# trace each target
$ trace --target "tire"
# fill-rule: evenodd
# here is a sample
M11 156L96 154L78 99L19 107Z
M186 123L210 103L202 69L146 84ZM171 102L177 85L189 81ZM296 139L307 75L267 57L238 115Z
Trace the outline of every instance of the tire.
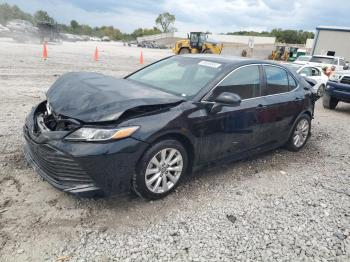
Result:
M187 48L182 48L181 50L180 48L179 55L188 54L190 53L190 50Z
M319 97L323 97L325 89L325 86L323 84L318 88L317 93L317 94Z
M330 96L325 94L323 97L323 107L329 109L333 110L334 109L335 109L339 101L339 100Z
M207 49L202 52L205 54L212 54L212 51L209 49Z
M155 143L147 150L140 160L136 168L136 171L132 181L133 189L140 197L151 200L154 200L163 198L175 190L185 175L187 170L188 162L188 155L186 150L182 144L179 141L171 139L166 139Z
M296 122L294 126L290 137L286 145L288 150L293 151L299 151L306 143L310 135L311 127L311 119L309 115L305 114L303 114ZM295 138L299 136L299 139Z

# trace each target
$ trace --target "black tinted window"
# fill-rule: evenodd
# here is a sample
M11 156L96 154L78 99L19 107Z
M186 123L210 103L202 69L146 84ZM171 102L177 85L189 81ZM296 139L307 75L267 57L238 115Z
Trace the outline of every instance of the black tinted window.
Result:
M289 90L289 85L288 78L286 70L283 69L278 67L272 66L264 66L266 75L268 95L281 93L288 92Z
M238 94L242 99L246 99L260 96L260 77L259 68L256 64L251 66L246 66L238 69L232 73L221 82L219 86L214 89L214 97L215 97L223 92L228 92Z

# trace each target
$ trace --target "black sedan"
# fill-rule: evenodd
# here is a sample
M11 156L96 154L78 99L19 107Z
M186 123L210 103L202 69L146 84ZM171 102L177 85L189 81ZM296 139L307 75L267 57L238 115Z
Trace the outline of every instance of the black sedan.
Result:
M69 73L60 77L47 92L47 100L34 107L26 119L24 134L26 141L25 153L28 160L42 177L54 186L67 192L82 195L101 193L108 195L133 191L144 198L155 199L164 197L177 187L186 174L201 166L220 160L235 160L283 146L295 151L303 147L309 136L314 105L310 85L301 77L283 66L268 62L211 55L188 55L169 57L145 67L121 79L94 73Z

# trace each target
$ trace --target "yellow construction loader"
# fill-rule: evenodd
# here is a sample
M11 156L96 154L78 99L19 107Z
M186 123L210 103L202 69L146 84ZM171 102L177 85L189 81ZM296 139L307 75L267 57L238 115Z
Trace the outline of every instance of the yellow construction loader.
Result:
M199 53L216 54L220 54L223 48L223 44L214 40L208 39L208 35L206 33L202 32L191 32L187 39L177 41L174 48L172 50L176 55L180 54Z

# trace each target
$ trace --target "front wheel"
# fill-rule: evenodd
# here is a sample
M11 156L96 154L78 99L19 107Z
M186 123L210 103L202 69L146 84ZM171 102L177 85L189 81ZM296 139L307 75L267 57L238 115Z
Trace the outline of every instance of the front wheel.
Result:
M190 53L190 50L187 48L183 48L179 51L179 55L188 54Z
M187 169L188 161L187 152L181 143L176 140L170 139L157 142L149 148L141 159L136 170L136 172L133 178L133 190L140 196L147 199L159 199L164 197L173 191L177 187L184 176Z
M326 94L323 97L323 107L326 108L331 109L335 109L339 101L338 99L337 101L337 99L330 96Z
M310 134L311 126L311 119L309 115L304 114L299 118L294 127L290 138L287 143L287 148L292 151L297 151L301 149L305 144Z

